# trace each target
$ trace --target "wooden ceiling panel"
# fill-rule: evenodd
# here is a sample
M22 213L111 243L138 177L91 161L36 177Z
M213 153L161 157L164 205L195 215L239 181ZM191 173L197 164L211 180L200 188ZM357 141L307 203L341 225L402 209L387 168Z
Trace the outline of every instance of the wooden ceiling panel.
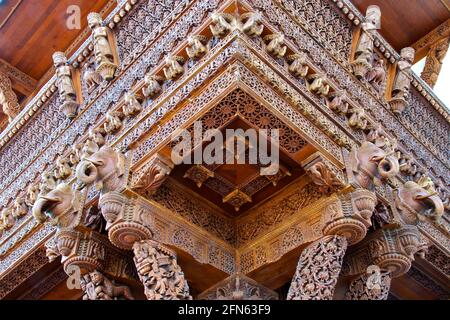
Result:
M377 5L380 7L382 16L381 21L381 33L390 44L398 51L404 47L410 46L444 22L450 18L450 0L358 0L351 0L355 5L364 15L369 5Z
M65 51L70 45L87 26L87 13L94 11L99 12L111 0L26 0L3 0L4 4L0 5L0 57L23 72L36 79L40 79L52 65L52 55L54 51ZM67 10L70 5L76 5L80 7L81 13L81 29L69 30L65 24L69 16Z

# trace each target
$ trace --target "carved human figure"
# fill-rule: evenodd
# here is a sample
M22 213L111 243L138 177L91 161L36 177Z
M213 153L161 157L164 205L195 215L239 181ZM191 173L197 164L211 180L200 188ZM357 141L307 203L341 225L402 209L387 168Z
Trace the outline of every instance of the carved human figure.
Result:
M104 193L114 190L120 186L122 176L124 175L125 169L125 159L123 155L112 148L108 146L104 146L91 155L84 158L78 165L76 169L76 175L78 182L80 188L95 183L98 190L100 190Z
M71 68L68 64L64 53L60 52L55 52L53 55L53 59L56 70L57 85L60 98L63 104L62 103L61 109L65 114L69 118L74 118L77 113L77 109L78 105L76 101L77 97L76 91L72 79L72 72Z
M390 101L391 109L394 113L399 114L404 110L407 104L408 99L411 80L412 79L411 68L414 60L415 50L412 48L408 47L402 49L400 53L401 59L397 64L396 76L394 82L392 89L392 97Z
M397 74L395 79L393 88L392 93L392 97L400 99L400 98L407 99L409 95L409 90L411 79L411 68L414 58L414 48L403 48L400 53L401 55L401 59L397 65Z
M175 252L152 240L143 240L137 242L133 245L134 261L140 278L145 287L145 293L148 300L191 300L192 298L189 294L189 288L180 267L177 263Z
M87 18L88 20L88 24L92 31L92 41L94 45L94 51L95 59L97 66L97 70L100 74L104 80L109 81L113 79L116 66L114 63L114 57L111 45L108 38L109 33L108 28L103 26L103 22L100 14L96 13L90 13Z
M80 210L79 195L72 190L71 186L65 183L60 183L57 187L45 194L40 194L33 206L32 210L34 218L40 223L44 223L49 218L51 223L61 228L67 228L73 225Z
M57 166L54 171L54 177L58 180L63 180L70 176L72 173L72 169L70 165L70 161L68 157L59 156L56 161Z
M352 64L355 75L360 78L364 77L371 67L372 58L373 54L373 49L374 35L376 30L380 28L380 24L381 12L379 7L375 5L372 5L367 8L365 21L361 25L361 34L355 52L355 56L354 61Z

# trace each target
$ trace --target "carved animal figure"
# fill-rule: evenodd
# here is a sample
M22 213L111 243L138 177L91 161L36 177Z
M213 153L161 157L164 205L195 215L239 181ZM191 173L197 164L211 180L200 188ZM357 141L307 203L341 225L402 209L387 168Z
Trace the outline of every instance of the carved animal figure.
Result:
M429 217L438 222L443 214L444 212L444 205L436 191L429 192L425 185L422 185L413 181L408 181L398 189L396 196L396 205L400 212L406 213L414 213L418 219L423 219L423 217Z
M358 148L353 148L349 156L349 165L354 174L356 180L361 187L370 189L372 187L372 183L380 184L382 180L388 179L396 175L399 171L399 166L397 157L394 154L393 150L388 153L384 150L371 142L366 141Z
M287 47L283 45L284 43L284 35L282 34L271 34L273 35L269 35L264 38L265 41L269 41L266 48L267 52L275 56L276 57L280 58L284 56L287 50Z
M123 155L112 148L108 146L103 146L98 151L82 160L78 165L76 169L76 176L78 180L79 189L95 182L97 189L102 191L104 193L115 190L120 184L120 178L124 175L125 165L125 159Z
M94 271L90 273L91 281L95 288L94 289L95 294L93 299L92 298L91 294L88 294L92 300L117 300L119 298L124 298L128 300L135 300L129 288L126 286L115 285L114 283L98 271ZM86 288L88 291L88 287L86 284Z
M242 15L241 14L242 31L248 35L252 37L255 36L259 36L263 33L264 27L261 23L262 19L262 16L260 12L249 12L251 13L246 13Z
M142 106L141 105L137 99L134 93L126 93L124 97L125 104L124 104L123 108L123 112L126 117L128 117L138 113L142 110Z
M386 75L386 72L384 66L384 60L381 58L377 58L375 61L373 68L367 73L366 78L369 83L370 83L379 91L384 80Z
M151 74L147 73L144 78L144 81L146 85L142 90L145 97L152 98L158 94L162 91L161 83L163 80L162 78Z
M188 47L186 47L186 51L188 56L193 59L199 58L202 55L207 52L207 47L203 44L207 42L207 38L203 36L197 35L193 36L189 36L188 39Z
M106 133L112 133L116 131L121 128L122 124L121 117L120 119L121 114L119 112L110 110L106 113L105 119L106 117L106 121L104 124L104 129Z
M305 77L307 74L309 70L307 63L306 53L302 52L301 53L288 56L288 61L290 61L291 62L288 69L295 77Z
M40 194L33 206L32 213L35 219L40 223L44 223L49 217L51 223L61 228L71 227L75 221L75 219L79 212L80 205L78 196L72 191L71 186L65 183L60 183L57 187L46 194Z
M180 57L176 56L169 56L165 58L165 62L166 66L163 70L165 76L167 80L173 80L179 76L184 73L184 68L182 64L184 63L184 59Z
M237 23L235 17L229 14L223 13L213 13L211 17L213 23L210 27L212 34L217 37L221 37L225 35L236 27Z
M25 197L23 196L16 198L15 202L14 203L13 216L16 220L17 219L24 216L28 213L28 207L25 201Z

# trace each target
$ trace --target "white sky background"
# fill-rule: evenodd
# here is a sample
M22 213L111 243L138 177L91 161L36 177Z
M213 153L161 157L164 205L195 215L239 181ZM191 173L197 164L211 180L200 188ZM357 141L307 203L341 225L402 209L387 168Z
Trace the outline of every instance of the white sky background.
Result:
M433 90L437 96L445 105L450 110L450 53L449 49L444 59L442 67L436 84ZM412 68L413 72L420 76L421 73L424 67L426 58L424 58L417 62Z

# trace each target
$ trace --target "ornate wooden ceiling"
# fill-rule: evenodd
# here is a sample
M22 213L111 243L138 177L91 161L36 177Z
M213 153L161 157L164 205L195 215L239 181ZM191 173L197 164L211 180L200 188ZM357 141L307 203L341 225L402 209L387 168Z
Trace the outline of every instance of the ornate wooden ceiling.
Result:
M364 14L369 5L378 5L383 13L381 17L381 33L390 44L398 51L402 48L413 45L413 44L450 18L450 0L416 0L418 1L402 0L389 1L383 0L352 0L355 6Z

